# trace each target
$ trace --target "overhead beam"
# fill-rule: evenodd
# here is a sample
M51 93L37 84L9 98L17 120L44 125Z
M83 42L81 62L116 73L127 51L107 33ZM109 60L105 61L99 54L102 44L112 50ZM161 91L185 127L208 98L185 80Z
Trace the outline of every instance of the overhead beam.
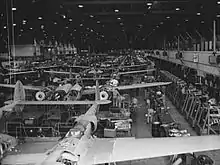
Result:
M129 15L142 15L146 14L144 15L153 14L175 14L192 15L196 13L180 12L173 11L169 11L153 10L155 11L151 11L147 13L145 12L132 12L134 11L128 12L117 12L119 13L113 12L100 12L86 13L83 15L89 15L104 16L114 16Z
M100 5L117 4L146 4L148 1L144 0L107 0L109 1L105 0L95 0L91 1L93 0L76 1L66 1L68 0L64 1L64 5L77 5L81 4L86 5L95 5L100 4ZM155 3L153 2L158 3L184 3L189 2L185 0L179 1L172 0L170 1L166 0L164 1L150 1L148 2L151 3Z

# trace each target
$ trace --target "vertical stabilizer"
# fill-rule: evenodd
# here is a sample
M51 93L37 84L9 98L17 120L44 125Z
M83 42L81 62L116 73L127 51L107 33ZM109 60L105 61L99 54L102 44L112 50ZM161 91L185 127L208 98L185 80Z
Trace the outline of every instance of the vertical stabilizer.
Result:
M18 101L24 101L25 99L25 92L22 82L19 80L18 80L15 85L14 92L14 98L13 98L15 102Z

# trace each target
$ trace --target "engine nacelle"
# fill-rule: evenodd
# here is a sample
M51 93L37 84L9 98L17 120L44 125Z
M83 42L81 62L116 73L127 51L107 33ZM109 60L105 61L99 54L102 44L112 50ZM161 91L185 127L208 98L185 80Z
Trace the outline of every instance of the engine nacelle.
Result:
M65 95L69 92L72 87L72 85L70 84L66 84L62 86L59 86L56 90L54 94L54 100L64 100Z
M97 117L94 115L85 115L81 116L75 120L76 122L80 123L84 121L87 121L91 123L91 133L94 133L96 131L97 127Z
M45 100L46 96L46 94L42 91L40 91L36 93L35 96L36 100L41 101Z
M109 96L108 92L104 91L101 91L100 94L100 100L108 100Z
M64 100L73 100L71 101L80 99L82 91L82 88L78 83L74 85L70 90L68 94L68 96L67 94Z

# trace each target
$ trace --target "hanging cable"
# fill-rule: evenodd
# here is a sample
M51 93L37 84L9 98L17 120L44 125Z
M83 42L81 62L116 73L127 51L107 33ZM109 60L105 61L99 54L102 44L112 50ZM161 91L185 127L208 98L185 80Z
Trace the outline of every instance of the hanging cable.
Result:
M7 26L7 41L8 53L9 61L8 59L9 65L10 67L11 61L10 59L11 57L10 42L10 33L9 24L9 20L8 5L8 0L5 0L6 4L6 12ZM9 67L9 84L11 84L11 71Z
M13 61L13 68L15 69L16 64L15 66L16 62L15 64L15 41L14 37L15 39L14 34L14 15L13 10L11 10L12 17L11 15L12 23L12 25L11 23L12 27L12 47ZM11 0L11 7L13 7L13 0ZM16 75L14 75L14 83L16 80Z

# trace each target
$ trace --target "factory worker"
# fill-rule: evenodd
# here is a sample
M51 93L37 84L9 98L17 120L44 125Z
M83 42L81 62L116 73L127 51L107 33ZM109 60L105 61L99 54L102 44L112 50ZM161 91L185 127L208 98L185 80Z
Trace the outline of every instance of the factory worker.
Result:
M155 112L153 109L149 108L147 111L147 114L145 115L147 118L147 123L152 123L153 121L153 116Z

